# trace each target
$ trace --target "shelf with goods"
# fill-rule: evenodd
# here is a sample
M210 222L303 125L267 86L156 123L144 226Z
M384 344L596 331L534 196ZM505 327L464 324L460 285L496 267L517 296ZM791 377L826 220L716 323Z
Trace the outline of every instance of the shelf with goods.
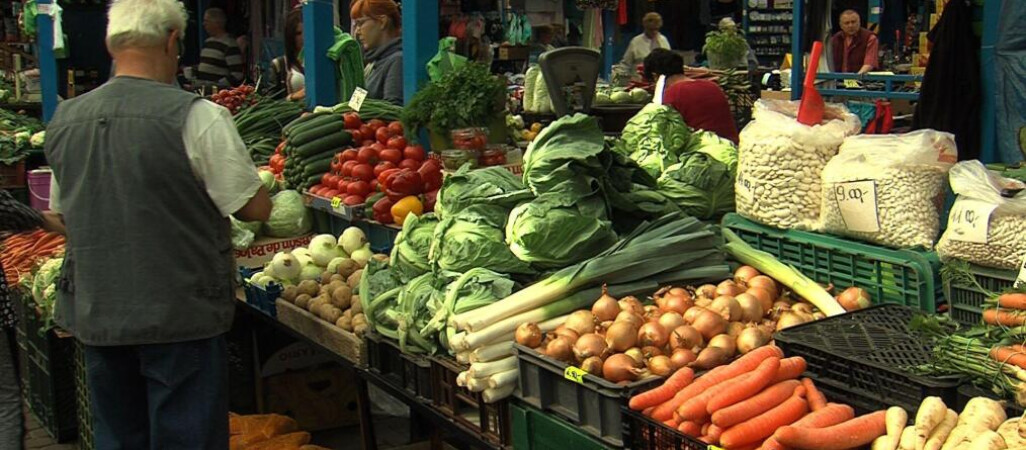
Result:
M789 0L753 0L742 2L744 6L742 25L747 39L753 51L762 64L774 65L779 63L790 50L792 36L791 31L793 19L793 2Z

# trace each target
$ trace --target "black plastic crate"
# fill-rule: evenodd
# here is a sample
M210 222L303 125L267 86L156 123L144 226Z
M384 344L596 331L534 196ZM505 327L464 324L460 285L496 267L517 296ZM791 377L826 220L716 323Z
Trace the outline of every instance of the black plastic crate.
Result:
M663 378L655 377L622 385L591 375L584 375L579 383L566 375L569 365L549 358L527 347L515 345L520 373L518 381L520 390L515 395L524 402L538 409L558 415L609 445L620 448L624 445L622 429L622 407L627 404L629 397L635 393L656 387L663 382Z
M912 374L905 368L929 363L933 351L929 340L911 331L908 326L913 317L922 313L910 308L898 305L877 305L866 309L789 328L774 335L775 341L787 356L800 356L806 359L808 366L807 372L824 390L830 400L848 403L862 411L872 411L897 405L914 412L926 396L938 396L951 406L956 399L960 377L928 377Z
M431 388L431 368L429 360L425 356L403 353L397 343L378 334L368 331L364 336L367 345L368 369L380 375L395 386L400 388L411 394L428 400L432 399Z
M986 290L992 293L999 293L1013 286L1017 277L1017 272L1012 270L998 269L975 265L970 265L970 271L980 287L966 283L957 283L947 279L943 280L945 295L950 303L950 313L952 318L962 324L970 326L979 325L982 321L982 312L987 296Z
M715 448L709 445L642 414L623 406L623 447L637 450L705 450Z
M75 356L74 361L75 390L76 396L78 435L78 444L80 450L92 450L95 448L93 435L88 386L85 372L84 351L83 346L80 341L75 340L74 351Z
M456 379L459 374L469 368L446 356L430 356L432 404L440 411L468 429L479 435L484 440L501 446L510 445L512 440L511 429L510 398L504 399L490 404L485 402L481 393L475 393L458 385Z
M242 283L246 298L246 302L252 305L260 311L272 317L277 317L277 312L276 301L281 295L283 288L279 283L270 283L264 288L251 284L247 281L252 275L261 271L258 269L240 268L240 273L242 277Z
M78 419L74 359L74 339L65 333L59 334L53 329L42 332L45 326L38 316L31 299L15 294L14 304L18 315L17 337L22 391L27 402L29 409L38 420L45 431L57 442L67 442L75 439L77 435Z

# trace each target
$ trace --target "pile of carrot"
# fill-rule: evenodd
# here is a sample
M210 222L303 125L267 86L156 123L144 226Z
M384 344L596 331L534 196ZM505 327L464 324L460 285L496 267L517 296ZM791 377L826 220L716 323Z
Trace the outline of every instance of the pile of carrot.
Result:
M987 307L983 311L983 320L985 324L1004 327L1014 327L1026 325L1026 293L1010 292L999 295L996 299L988 302Z
M0 247L0 259L8 285L12 286L16 285L22 276L30 273L35 266L40 260L64 251L65 238L61 235L37 230L12 235L5 239Z
M770 345L756 349L725 366L718 367L696 378L691 368L683 368L672 374L662 386L636 395L628 402L631 408L710 445L717 445L727 449L846 449L867 445L885 433L885 411L855 417L851 406L829 402L809 378L798 379L806 368L806 361L800 357L785 358L779 347Z

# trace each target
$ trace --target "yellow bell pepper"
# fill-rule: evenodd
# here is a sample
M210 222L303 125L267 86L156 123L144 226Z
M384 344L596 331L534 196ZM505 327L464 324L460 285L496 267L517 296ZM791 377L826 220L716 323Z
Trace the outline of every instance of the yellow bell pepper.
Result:
M416 216L420 216L423 212L423 205L419 198L415 196L408 196L398 201L392 206L390 211L393 218L393 222L397 225L402 226L408 215L412 213Z

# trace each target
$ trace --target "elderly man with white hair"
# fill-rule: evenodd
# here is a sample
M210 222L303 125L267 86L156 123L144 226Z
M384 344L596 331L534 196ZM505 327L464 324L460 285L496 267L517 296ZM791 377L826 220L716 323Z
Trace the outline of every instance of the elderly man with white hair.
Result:
M67 230L66 256L57 285L56 321L83 343L96 449L228 449L227 333L233 321L235 265L230 236L229 215L244 221L266 221L270 214L271 202L226 109L171 84L177 71L188 17L183 5L176 0L114 0L109 6L106 45L116 64L116 76L94 91L61 103L48 126L45 153L56 177L51 203Z

